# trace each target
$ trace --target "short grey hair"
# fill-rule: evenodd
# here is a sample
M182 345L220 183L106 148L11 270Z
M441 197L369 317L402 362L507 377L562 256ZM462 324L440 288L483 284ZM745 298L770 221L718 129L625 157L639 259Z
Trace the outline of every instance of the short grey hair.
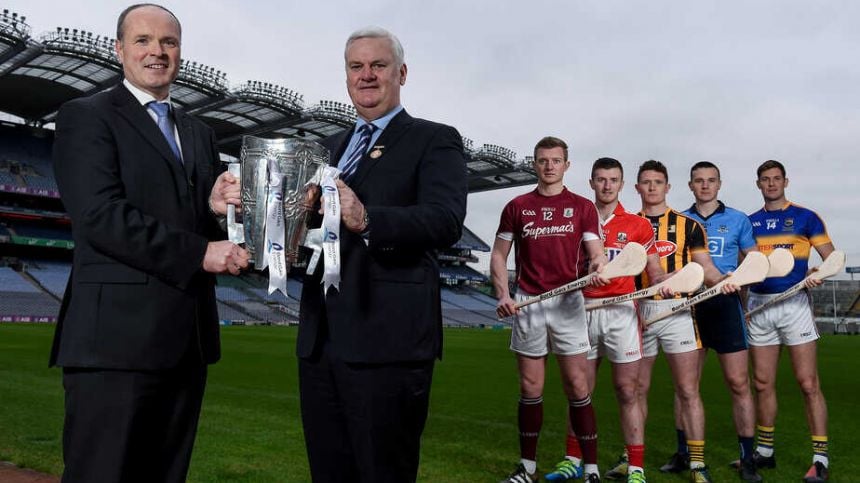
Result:
M346 61L346 53L352 43L357 40L365 38L383 38L389 40L391 51L398 68L404 64L405 60L404 50L398 38L391 32L383 28L375 26L370 26L354 31L349 37L346 43L344 51L344 56Z

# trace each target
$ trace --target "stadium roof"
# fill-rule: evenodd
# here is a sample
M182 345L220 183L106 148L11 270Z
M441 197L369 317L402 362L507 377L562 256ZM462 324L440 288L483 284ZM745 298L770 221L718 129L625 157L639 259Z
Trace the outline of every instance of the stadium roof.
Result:
M69 100L101 91L119 82L122 77L122 68L114 54L114 39L83 30L59 27L34 39L24 16L4 9L0 17L0 111L19 117L29 124L42 126L53 122L60 105ZM208 124L215 130L222 153L234 157L239 157L242 135L253 135L267 138L296 137L318 140L350 127L357 117L353 106L331 101L323 101L308 107L300 94L288 88L264 82L250 81L231 89L224 73L212 67L183 59L178 77L170 93L173 101ZM504 147L486 144L476 149L472 140L464 137L470 193L537 183L537 178L529 163L517 160L516 153Z

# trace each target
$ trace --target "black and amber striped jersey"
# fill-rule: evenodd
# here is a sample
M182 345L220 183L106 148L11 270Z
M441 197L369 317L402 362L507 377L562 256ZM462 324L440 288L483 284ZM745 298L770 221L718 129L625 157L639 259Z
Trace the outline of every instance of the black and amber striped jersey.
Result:
M655 244L662 268L669 273L681 268L692 260L692 255L699 252L708 253L708 246L706 233L700 223L688 216L669 208L662 215L654 216L648 216L641 212L638 214L649 220L654 231L655 237ZM637 289L645 288L649 285L647 274L643 271L636 279Z

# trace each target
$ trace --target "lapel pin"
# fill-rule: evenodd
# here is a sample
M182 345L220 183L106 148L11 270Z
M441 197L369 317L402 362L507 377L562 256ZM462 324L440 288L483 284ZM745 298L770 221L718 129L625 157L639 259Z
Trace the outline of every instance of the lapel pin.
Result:
M384 149L384 146L380 145L376 145L378 146L374 146L372 151L371 151L369 155L372 159L376 159L380 157L382 154L382 149Z

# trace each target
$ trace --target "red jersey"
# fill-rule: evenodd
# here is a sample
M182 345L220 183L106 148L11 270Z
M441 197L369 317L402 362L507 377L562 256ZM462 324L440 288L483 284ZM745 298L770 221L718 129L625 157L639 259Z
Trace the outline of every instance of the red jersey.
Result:
M502 211L497 237L514 242L517 279L519 289L530 294L539 294L553 289L577 279L586 274L586 255L582 245L584 233L591 233L596 237L600 235L599 217L596 209L591 201L564 188L557 196L543 196L536 190L517 197L510 201Z
M640 244L645 248L648 255L657 254L654 236L654 231L649 221L638 215L626 212L619 201L613 213L606 220L602 221L603 239L607 258L611 261L624 247L628 242L635 242ZM585 297L595 298L612 297L629 293L636 290L634 276L611 279L610 283L602 287L589 287L584 290Z

